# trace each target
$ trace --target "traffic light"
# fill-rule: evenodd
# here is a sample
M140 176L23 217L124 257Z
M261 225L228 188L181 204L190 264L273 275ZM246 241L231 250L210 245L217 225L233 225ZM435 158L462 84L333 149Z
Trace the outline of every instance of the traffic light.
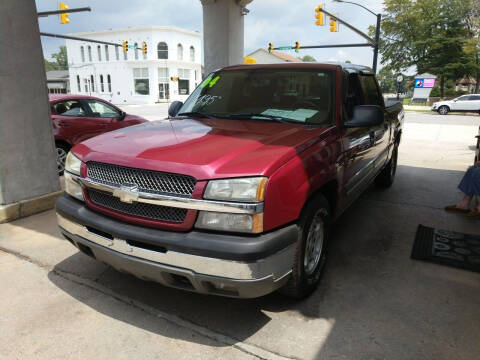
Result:
M126 52L128 51L128 41L124 40L122 43L123 51Z
M273 44L271 43L269 43L268 49L269 53L272 53L273 49Z
M69 19L69 13L61 13L60 16L60 23L63 24L67 24L70 22ZM59 9L62 10L67 10L69 7L63 2L62 1L59 5Z
M318 5L315 9L315 17L317 20L315 21L315 25L319 26L323 26L324 24L324 15L322 11L321 10L323 9L323 5Z
M142 54L147 54L147 46L146 42L143 42L142 45Z
M330 28L330 32L338 32L338 22L334 18L330 17L330 23L329 21ZM338 14L334 14L335 18L337 15Z
M300 45L299 41L296 41L295 44L295 52L296 52L298 53L300 49Z

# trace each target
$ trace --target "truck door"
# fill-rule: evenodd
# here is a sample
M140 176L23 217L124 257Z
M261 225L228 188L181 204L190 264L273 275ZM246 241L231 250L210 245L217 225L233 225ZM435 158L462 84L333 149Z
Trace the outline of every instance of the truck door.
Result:
M351 202L364 188L364 186L372 176L374 169L374 165L375 151L374 147L375 141L375 129L367 127L360 127L356 128L347 128L344 140L344 188L346 192L346 197L347 203ZM347 120L353 116L353 108L358 105L364 105L366 101L358 73L350 73L348 77L346 95L344 102L343 118Z
M378 173L385 164L388 159L391 127L390 126L389 114L385 110L384 101L375 78L373 74L360 74L360 81L364 95L365 100L365 104L372 105L378 105L383 109L385 117L384 123L369 129L372 140L372 146L371 148L373 160L373 164L372 164L374 173Z

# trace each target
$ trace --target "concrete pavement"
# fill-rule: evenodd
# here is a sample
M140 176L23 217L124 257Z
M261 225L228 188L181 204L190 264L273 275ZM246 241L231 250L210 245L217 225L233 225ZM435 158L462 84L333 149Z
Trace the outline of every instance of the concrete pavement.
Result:
M480 274L413 260L409 256L418 224L470 233L479 234L478 221L442 211L443 206L456 201L460 195L456 186L466 167L472 163L474 138L478 131L480 117L446 116L408 113L400 152L397 177L392 189L380 191L372 187L341 217L335 227L325 274L319 287L308 299L296 302L274 294L258 299L240 300L200 295L167 288L122 274L81 254L58 235L53 212L47 212L0 226L0 246L7 254L0 255L0 281L9 296L0 297L0 333L9 335L0 337L0 357L5 358L105 357L212 358L239 358L253 356L259 358L342 359L475 359L480 351Z

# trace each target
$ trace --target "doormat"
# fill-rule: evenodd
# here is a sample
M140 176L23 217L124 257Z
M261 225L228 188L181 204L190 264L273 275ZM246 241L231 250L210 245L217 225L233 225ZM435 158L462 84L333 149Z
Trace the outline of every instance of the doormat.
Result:
M451 231L436 229L424 226L420 224L418 227L414 244L412 249L411 258L464 269L473 271L480 272L480 236L460 233Z

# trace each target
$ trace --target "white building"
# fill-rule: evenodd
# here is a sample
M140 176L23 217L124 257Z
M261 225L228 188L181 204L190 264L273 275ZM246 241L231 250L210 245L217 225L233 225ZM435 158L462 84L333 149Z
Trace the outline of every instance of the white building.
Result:
M194 32L174 27L153 26L149 27L134 28L72 34L74 36L120 44L126 39L129 46L137 45L137 50L131 49L124 53L122 47L75 40L66 40L69 66L70 86L71 94L85 94L99 97L117 104L140 104L172 101L177 100L184 101L201 81L201 36L200 32ZM142 54L142 42L147 44L147 55Z

